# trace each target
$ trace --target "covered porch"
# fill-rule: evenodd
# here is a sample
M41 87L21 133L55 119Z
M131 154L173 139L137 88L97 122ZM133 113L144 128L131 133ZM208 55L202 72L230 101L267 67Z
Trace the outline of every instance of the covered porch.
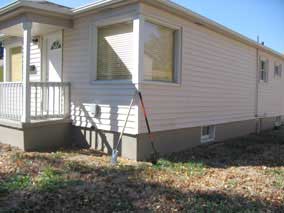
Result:
M68 120L70 113L70 83L63 81L63 35L64 29L72 27L71 17L66 10L53 5L42 5L35 3L29 5L21 2L14 9L9 6L0 11L0 35L4 48L3 71L4 75L3 82L0 82L0 123L17 123L22 125L49 121L64 120Z

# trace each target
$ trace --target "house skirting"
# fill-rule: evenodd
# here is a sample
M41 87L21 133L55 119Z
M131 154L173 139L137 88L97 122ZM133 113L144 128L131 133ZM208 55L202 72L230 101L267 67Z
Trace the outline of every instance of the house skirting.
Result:
M196 127L192 128L187 128L174 130L155 132L155 145L157 149L162 155L181 151L196 146L201 145L201 131L202 127ZM216 125L216 134L215 141L221 141L251 134L257 132L257 128L261 128L260 131L274 129L275 117L270 118L256 119L229 123ZM92 148L111 154L113 146L115 145L119 136L119 133L86 128L72 127L75 129L71 132L75 133L74 141L79 145L83 145ZM150 140L147 133L143 134L135 135L124 135L122 141L120 148L120 155L126 158L140 161L147 160L152 151Z
M267 118L261 118L260 121L260 127L262 131L264 130L268 130L274 128L275 126L276 117L271 117Z
M10 125L0 123L0 142L14 146L26 151L52 151L59 148L70 147L76 145L81 147L92 148L110 154L112 153L113 148L116 144L120 133L72 126L70 122L64 121L56 121L52 122L38 123L20 126ZM162 155L170 153L177 152L196 146L201 145L201 131L202 127L196 127L165 131L154 132L155 138L155 145L157 149ZM258 129L263 130L268 130L274 128L276 117L271 117L269 118L255 119L216 125L216 133L215 137L216 141L223 141L229 139L247 135L252 133L256 133ZM152 148L148 134L133 135L123 135L122 142L119 148L121 156L130 159L140 161L147 160L152 152Z
M73 139L73 143L74 141L76 146L90 148L105 152L105 153L110 154L111 154L114 147L117 143L120 133L116 132L105 131L96 129L84 128L72 126ZM119 150L120 152L119 155L129 159L138 160L137 155L138 157L137 136L135 135L124 135L122 138L122 142L120 145Z
M63 121L52 121L50 122L38 123L34 123L26 125L16 124L8 124L6 121L4 125L2 121L0 124L0 142L19 148L25 151L53 151L62 148L67 147L72 145L70 138L71 132L71 122Z

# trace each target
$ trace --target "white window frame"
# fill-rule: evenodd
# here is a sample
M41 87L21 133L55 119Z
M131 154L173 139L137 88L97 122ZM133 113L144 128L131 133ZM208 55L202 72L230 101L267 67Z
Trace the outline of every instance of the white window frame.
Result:
M166 27L175 31L175 41L174 48L175 46L174 53L174 77L173 82L169 82L153 80L148 80L144 79L144 65L142 70L141 68L140 75L141 73L140 79L142 79L142 83L145 84L163 85L167 86L171 85L172 86L181 86L181 82L182 62L183 50L182 46L183 36L183 30L182 26L175 24L170 23L164 20L159 19L155 17L148 16L144 16L144 23L148 21L149 22L165 27ZM142 40L144 45L144 39L142 34ZM144 56L144 46L143 47L143 58ZM144 59L143 61L140 63L144 63Z
M261 57L259 61L259 81L262 83L268 83L269 79L269 68L270 70L269 64L269 60L265 58ZM262 79L261 76L262 78L262 73L263 71L266 75L266 79ZM265 64L264 70L262 70L262 62L266 63Z
M137 80L138 72L137 75L135 69L133 70L132 75L132 79L119 80L115 79L111 80L101 80L97 79L97 70L98 48L98 29L102 27L105 27L111 25L119 24L125 22L129 22L129 21L133 22L133 40L135 44L136 40L140 37L137 37L137 30L139 31L140 30L135 28L135 20L138 18L135 16L123 16L119 17L113 17L101 20L95 21L90 25L89 39L90 57L90 76L91 80L90 83L95 85L100 84L100 85L119 84L130 84L137 83L138 79ZM134 43L134 53L138 51ZM136 54L134 54L134 59L135 57ZM135 58L133 63L135 63Z
M281 63L275 62L274 65L274 78L277 79L281 79L282 77L282 73L283 65ZM278 73L276 73L276 67L278 67Z
M208 125L206 126L202 126L201 131L201 143L207 143L215 141L216 133L216 126L212 125ZM209 135L203 135L203 128L208 128L209 126L209 133L210 131Z

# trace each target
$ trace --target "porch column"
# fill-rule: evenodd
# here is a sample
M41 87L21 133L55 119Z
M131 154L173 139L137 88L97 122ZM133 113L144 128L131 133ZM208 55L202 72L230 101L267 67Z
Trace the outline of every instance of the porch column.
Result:
M143 16L139 15L138 17L133 20L134 43L134 62L135 68L134 66L133 83L135 83L137 88L138 90L139 84L140 83L143 81L144 63L144 23L145 21Z
M30 51L31 35L32 23L30 22L24 22L23 25L23 106L22 123L29 123L30 121L30 99L31 101L30 94L30 81L29 77L30 69Z

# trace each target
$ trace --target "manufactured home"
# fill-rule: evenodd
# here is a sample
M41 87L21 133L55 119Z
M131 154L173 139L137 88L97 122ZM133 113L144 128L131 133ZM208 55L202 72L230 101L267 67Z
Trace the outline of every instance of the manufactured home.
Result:
M103 0L75 9L66 7L42 0L19 0L0 9L0 35L4 48L4 82L0 82L0 141L28 151L41 150L46 151L57 148L76 145L83 145L110 153L116 143L127 117L129 105L136 91L140 91L143 96L151 129L155 134L154 142L159 152L163 154L180 151L195 146L216 141L220 141L272 128L276 125L281 125L284 111L284 78L282 71L284 64L284 55L206 18L167 0ZM137 96L132 107L120 148L120 154L124 157L136 160L146 160L152 151L140 102Z

